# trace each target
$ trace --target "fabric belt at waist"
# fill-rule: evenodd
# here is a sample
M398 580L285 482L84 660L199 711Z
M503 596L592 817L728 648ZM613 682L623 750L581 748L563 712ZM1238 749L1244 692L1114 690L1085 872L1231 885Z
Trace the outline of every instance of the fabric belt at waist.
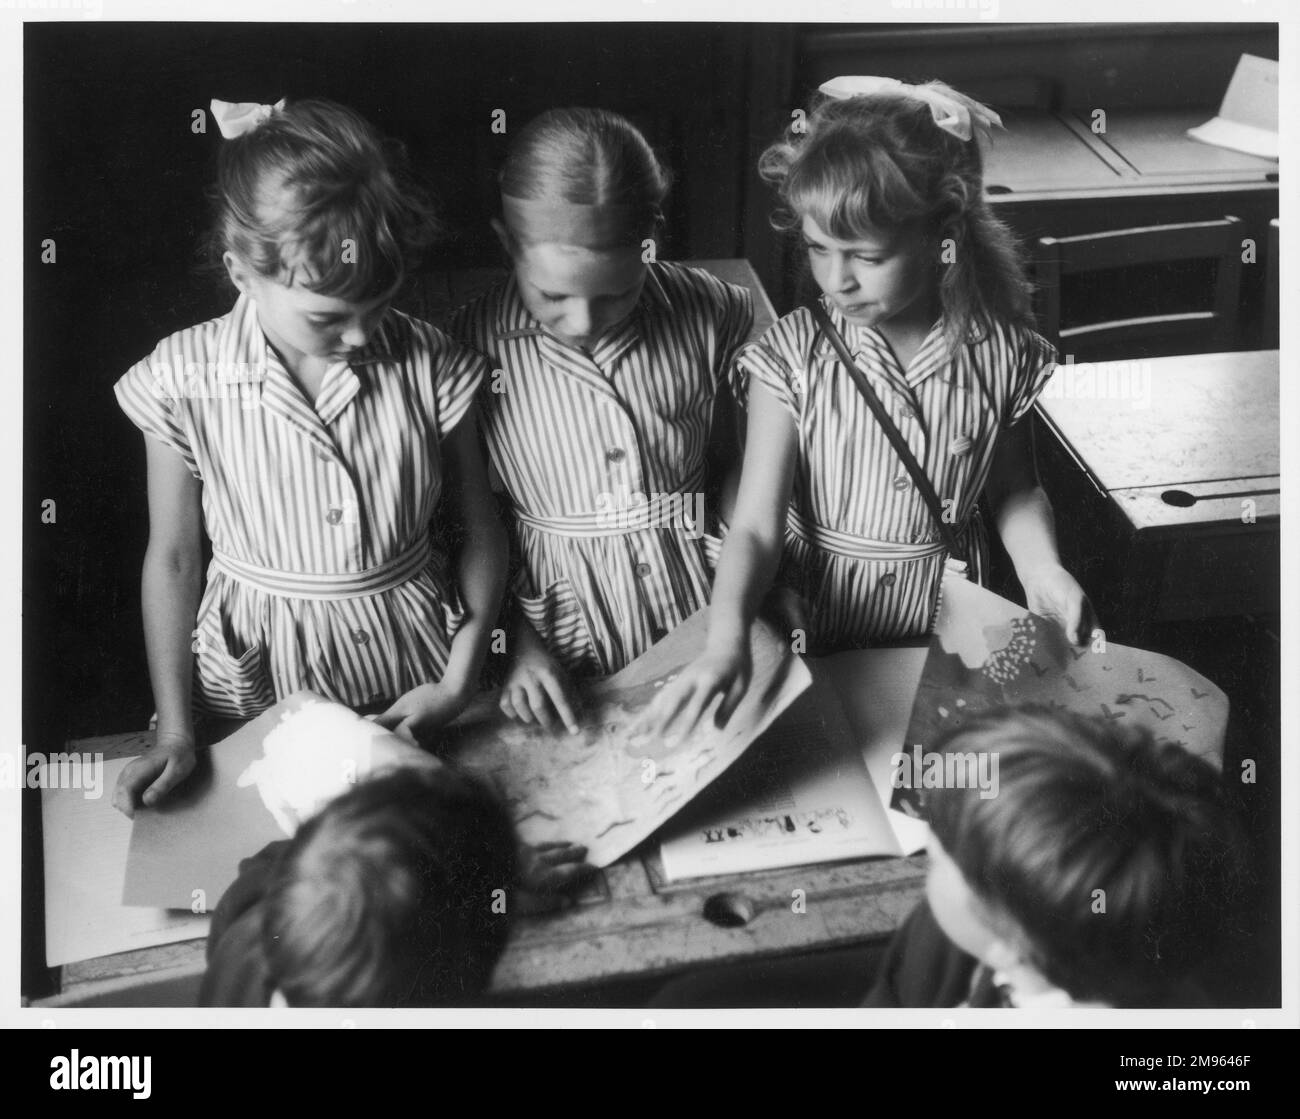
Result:
M330 599L360 597L382 593L408 582L428 564L431 553L431 542L426 534L406 550L391 560L366 571L330 574L288 572L264 567L241 560L215 549L213 553L213 567L234 579L269 594L283 597L326 600Z
M645 500L631 501L634 490L611 493L608 507L601 510L552 516L538 516L516 506L514 513L521 523L546 533L575 538L596 538L630 534L653 528L676 528L685 530L694 538L704 534L706 526L696 521L704 519L702 489L691 489L689 481L683 490L666 493L635 494Z
M812 522L792 508L788 512L787 524L790 533L812 547L853 559L873 561L899 561L920 560L944 554L946 549L942 540L916 544L888 541L878 541L849 534Z

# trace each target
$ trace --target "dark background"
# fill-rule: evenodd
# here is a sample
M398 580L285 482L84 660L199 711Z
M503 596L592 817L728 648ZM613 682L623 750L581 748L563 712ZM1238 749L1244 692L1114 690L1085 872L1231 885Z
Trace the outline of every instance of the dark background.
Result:
M511 129L548 107L579 103L621 111L640 126L675 171L664 258L749 257L782 314L793 304L797 269L787 246L766 224L772 198L754 171L756 159L820 82L839 73L876 73L915 81L938 77L998 108L1203 106L1212 115L1241 52L1277 58L1275 25L968 25L804 26L771 24L361 25L28 23L25 27L25 142L23 734L29 749L54 750L68 738L141 729L152 711L139 608L139 576L147 532L143 446L112 398L112 382L167 334L228 310L233 295L202 266L200 248L219 133L193 134L190 115L215 97L236 102L321 95L346 103L407 146L415 172L432 190L449 233L428 264L444 268L498 263L489 229L495 167L509 138L491 132L491 111L504 108ZM1170 632L1149 646L1179 656L1230 691L1241 739L1277 744L1277 653L1275 618L1259 628L1235 621ZM1265 879L1274 880L1277 787L1273 776L1250 807L1263 841ZM44 238L57 242L57 264L39 263ZM56 501L57 521L41 523L41 501ZM24 887L36 932L40 921L29 878ZM1093 228L1115 220L1098 206ZM29 810L25 841L38 834Z

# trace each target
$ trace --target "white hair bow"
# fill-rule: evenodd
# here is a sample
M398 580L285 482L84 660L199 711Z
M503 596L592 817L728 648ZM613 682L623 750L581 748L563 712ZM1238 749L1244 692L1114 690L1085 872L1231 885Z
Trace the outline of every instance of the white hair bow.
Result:
M975 129L985 138L992 127L1003 127L1001 118L989 108L939 83L911 85L892 78L872 76L845 76L832 79L819 87L821 92L834 99L844 99L864 95L891 94L911 97L926 103L937 126L964 141L969 141Z
M232 139L254 130L268 119L275 112L282 110L285 106L285 100L281 99L273 105L253 103L230 103L214 99L211 103L211 112L224 139Z

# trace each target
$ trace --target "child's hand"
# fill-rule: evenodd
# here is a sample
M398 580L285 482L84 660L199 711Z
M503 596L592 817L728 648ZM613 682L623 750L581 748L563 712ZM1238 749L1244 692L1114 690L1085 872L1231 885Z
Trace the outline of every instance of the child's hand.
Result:
M578 706L568 676L543 643L532 626L525 623L519 627L516 636L516 651L501 692L499 706L508 717L524 723L537 722L549 731L555 731L556 715L571 735L580 731L576 713Z
M525 914L546 912L559 907L564 901L563 894L571 890L589 877L597 869L585 862L587 849L583 846L560 842L549 842L536 845L521 844L519 848L520 882L521 895L518 908Z
M1031 612L1058 622L1064 629L1068 639L1078 646L1090 641L1097 624L1092 606L1081 586L1067 570L1059 564L1046 564L1019 575L1026 594L1027 606Z
M631 737L685 737L693 733L716 698L723 697L712 721L717 728L724 727L745 695L753 672L748 642L743 642L719 651L709 651L684 668L678 676L663 688L655 699L630 728Z
M151 808L165 797L192 772L196 764L195 747L192 737L164 732L157 735L154 747L130 763L121 774L114 792L113 805L128 817L133 817L137 802Z
M376 717L375 722L416 746L425 747L435 731L454 720L468 705L472 697L472 689L444 682L418 686L399 698L391 707Z

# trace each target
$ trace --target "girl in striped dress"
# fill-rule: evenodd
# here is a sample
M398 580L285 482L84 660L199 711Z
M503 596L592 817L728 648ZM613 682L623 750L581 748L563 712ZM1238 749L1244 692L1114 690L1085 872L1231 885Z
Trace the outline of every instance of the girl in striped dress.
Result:
M487 356L494 369L483 395L483 423L491 461L510 499L521 567L514 590L519 610L501 707L511 716L552 725L555 712L574 730L569 674L601 675L617 671L707 602L716 550L705 508L705 461L721 384L735 348L749 336L753 311L749 293L700 270L654 261L653 245L669 178L642 135L626 120L606 111L573 109L545 112L514 138L500 174L501 214L492 224L513 265L510 276L456 314L450 331Z
M987 542L976 504L986 494L1032 611L1058 619L1074 641L1092 634L1091 610L1083 590L1058 561L1050 504L1038 482L1027 415L1053 368L1051 349L1033 330L1028 284L1010 233L991 213L984 197L979 134L998 120L990 111L938 82L912 87L888 78L846 78L821 87L826 96L792 134L764 152L759 171L777 187L783 205L773 224L799 233L827 315L934 489L943 513L937 519L810 308L797 309L737 356L736 396L747 408L747 442L737 506L716 576L706 653L663 692L643 726L656 729L691 727L720 696L715 718L725 722L745 690L749 676L748 629L782 559L804 609L795 651L825 652L926 635L931 626L946 565L957 562L981 580L987 567ZM955 538L960 554L948 555L940 520Z
M116 383L118 403L147 438L150 529L142 582L145 634L157 715L157 745L124 772L115 800L129 815L139 797L152 805L194 767L194 711L249 718L300 688L378 715L379 723L414 741L458 715L474 693L505 583L505 535L494 514L473 404L486 370L483 360L431 327L389 308L391 300L432 232L432 216L404 177L394 152L359 115L327 101L302 101L286 106L212 104L222 132L214 241L239 296L229 314L171 335ZM446 512L462 534L455 561L432 522L444 494ZM212 559L200 601L202 535L211 538Z

